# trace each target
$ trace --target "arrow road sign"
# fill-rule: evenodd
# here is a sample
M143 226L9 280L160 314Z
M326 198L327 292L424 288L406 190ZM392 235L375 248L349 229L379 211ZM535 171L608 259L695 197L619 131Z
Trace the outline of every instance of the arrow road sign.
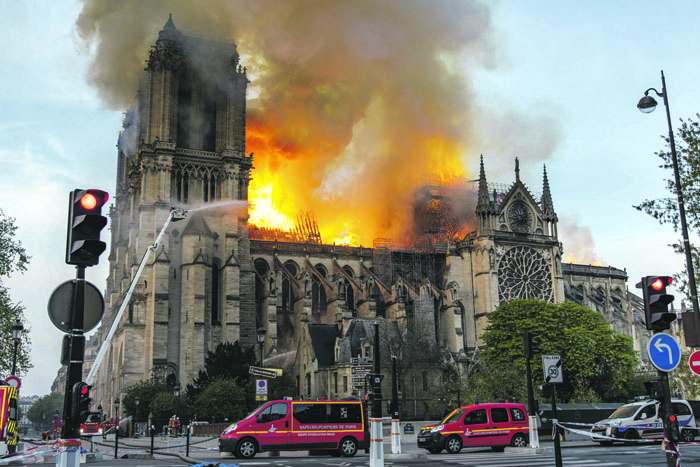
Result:
M677 367L681 359L681 353L679 345L673 337L667 334L661 333L657 333L649 340L648 347L649 356L653 365L662 371L671 371Z
M351 372L353 375L358 374L366 374L371 373L373 367L369 366L357 366L351 368Z
M250 374L267 377L272 378L276 378L278 374L277 370L272 369L260 368L261 367L250 366L249 369L249 374Z

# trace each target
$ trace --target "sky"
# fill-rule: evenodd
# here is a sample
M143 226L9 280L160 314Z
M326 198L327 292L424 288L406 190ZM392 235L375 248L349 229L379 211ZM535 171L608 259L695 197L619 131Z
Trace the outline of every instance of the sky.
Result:
M468 171L478 174L478 154L484 154L488 181L510 184L514 181L514 157L520 158L521 179L535 192L541 192L543 163L546 167L565 257L578 263L608 265L628 271L630 290L645 275L678 273L685 261L667 246L680 236L632 207L645 199L667 196L664 180L673 174L659 168L659 159L654 153L664 148L662 136L669 132L662 103L653 114L640 114L635 105L648 87L661 90L661 69L665 73L674 129L681 119L695 118L700 108L700 60L700 30L695 22L700 15L700 3L689 0L663 4L647 1L617 1L557 2L505 0L488 3L490 49L483 61L466 64L453 57L450 66L469 74L472 95L484 118L476 118L471 131L480 135L480 147L474 147ZM82 2L42 0L15 1L0 0L0 47L2 58L0 89L0 209L17 223L17 237L32 258L27 271L4 280L13 301L23 304L31 334L33 368L23 378L22 395L47 395L59 366L62 333L49 322L47 300L56 287L75 276L75 269L64 262L68 193L75 188L101 188L113 194L116 177L116 145L124 109L111 108L90 82L90 66L95 50L80 40L74 26L83 6ZM107 273L105 253L99 266L87 269L86 279L103 290ZM161 26L151 32L153 43ZM503 138L502 134L514 134L518 138ZM166 15L154 22L163 25Z

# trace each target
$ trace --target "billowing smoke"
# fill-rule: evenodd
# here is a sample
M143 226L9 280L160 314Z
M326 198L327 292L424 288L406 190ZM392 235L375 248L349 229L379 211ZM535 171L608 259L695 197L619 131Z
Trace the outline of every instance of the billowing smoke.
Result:
M474 160L483 149L475 132L477 115L476 96L466 70L493 66L489 8L480 2L467 0L363 0L341 1L320 0L192 1L123 0L119 2L85 1L76 29L94 58L89 78L109 106L122 110L131 104L148 51L171 13L176 27L185 34L236 43L252 83L249 89L247 151L255 153L251 200L268 192L275 210L293 220L302 209L316 216L325 242L342 241L369 246L376 237L400 239L411 226L414 188L425 173L443 176L468 176L468 157ZM551 127L530 122L528 132L543 137L552 132ZM497 157L512 158L512 154L493 154ZM533 158L546 158L550 154L535 154Z

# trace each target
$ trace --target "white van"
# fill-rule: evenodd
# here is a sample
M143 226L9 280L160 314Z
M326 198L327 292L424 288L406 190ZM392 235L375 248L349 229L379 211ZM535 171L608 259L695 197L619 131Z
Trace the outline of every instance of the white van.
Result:
M663 439L663 423L659 411L660 401L650 399L624 405L616 410L610 417L594 424L592 428L592 440L603 445L611 445L614 441L603 437L631 440L642 439ZM695 436L697 427L691 406L686 400L672 399L672 411L677 417L682 441L692 441Z

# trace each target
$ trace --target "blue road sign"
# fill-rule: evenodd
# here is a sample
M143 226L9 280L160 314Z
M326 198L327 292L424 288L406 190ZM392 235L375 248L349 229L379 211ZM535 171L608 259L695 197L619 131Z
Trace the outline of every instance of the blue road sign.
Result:
M662 371L670 371L674 369L679 365L681 358L681 353L679 345L673 337L667 334L661 333L657 333L649 340L648 347L648 353L653 365Z

